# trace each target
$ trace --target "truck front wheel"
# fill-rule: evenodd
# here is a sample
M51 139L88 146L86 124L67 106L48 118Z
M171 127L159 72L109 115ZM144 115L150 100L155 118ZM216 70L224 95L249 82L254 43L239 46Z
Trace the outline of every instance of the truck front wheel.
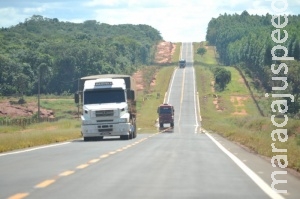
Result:
M137 137L137 135L136 124L134 122L133 128L134 128L132 133L132 137L133 139Z
M132 133L128 135L121 135L120 138L122 140L127 140L132 139Z

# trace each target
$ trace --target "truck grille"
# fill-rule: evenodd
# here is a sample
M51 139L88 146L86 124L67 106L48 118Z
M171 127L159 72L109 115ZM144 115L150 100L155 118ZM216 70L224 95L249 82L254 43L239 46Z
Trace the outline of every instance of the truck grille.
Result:
M112 110L102 110L100 111L96 111L95 115L96 113L96 117L111 116L112 116L114 115L114 111Z
M108 132L113 131L113 125L99 125L98 128L98 132Z

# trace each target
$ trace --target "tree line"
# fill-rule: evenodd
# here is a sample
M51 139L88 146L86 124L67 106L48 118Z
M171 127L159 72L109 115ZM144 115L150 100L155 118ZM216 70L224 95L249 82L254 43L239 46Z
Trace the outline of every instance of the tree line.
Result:
M286 30L288 34L288 39L283 43L281 45L286 47L288 51L288 57L294 57L293 61L273 61L271 52L272 48L278 44L273 41L271 35L276 28L272 25L272 15L268 14L264 16L255 15L251 15L246 11L244 11L240 14L226 14L221 15L217 18L212 18L208 25L206 39L211 45L215 45L219 56L219 61L225 65L233 65L241 69L250 77L254 80L254 86L259 89L263 88L265 92L272 93L272 87L283 86L284 82L280 81L272 81L272 77L277 77L287 76L288 88L284 91L295 96L295 103L292 103L288 98L288 112L292 114L298 113L300 109L300 104L299 100L300 94L300 34L300 15L288 15L288 24L280 32L280 40L285 37L283 30ZM277 74L273 74L270 65L275 64L277 69L282 62L287 64L289 73L285 74L283 69ZM274 53L279 57L281 57L285 54L284 50L278 50ZM281 16L281 24L285 21ZM273 20L278 24L278 19ZM279 33L274 36L278 37Z
M129 24L119 25L111 25L98 22L94 20L88 20L82 23L61 22L56 18L51 19L38 15L37 14L14 26L0 29L0 95L11 95L17 93L29 95L33 95L37 93L38 82L40 81L40 88L42 93L61 94L66 92L71 94L77 90L78 78L89 75L115 73L130 74L142 65L148 65L153 61L155 52L155 46L162 38L159 31L147 25L133 25Z

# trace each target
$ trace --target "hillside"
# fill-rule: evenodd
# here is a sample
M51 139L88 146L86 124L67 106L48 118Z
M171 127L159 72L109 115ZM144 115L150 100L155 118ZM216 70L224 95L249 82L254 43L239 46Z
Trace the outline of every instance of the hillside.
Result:
M41 93L49 93L53 94L72 93L76 91L78 78L93 74L121 73L130 74L143 65L147 65L153 62L154 58L156 44L163 39L162 38L159 31L147 25L133 25L129 24L119 25L113 25L105 24L92 20L81 23L61 22L57 18L51 19L37 15L34 16L15 26L8 28L1 28L0 33L0 95L11 95L16 93L30 95L37 94L37 90L39 76L41 80Z
M255 89L261 92L277 94L284 93L289 93L295 97L295 103L287 98L288 112L296 118L300 118L300 56L300 16L287 15L288 21L282 29L274 27L274 24L278 23L278 19L272 19L272 15L268 14L264 16L250 15L246 10L241 14L225 14L211 20L208 25L206 38L210 45L215 45L219 56L219 62L224 65L229 65L238 67L247 77L251 78ZM272 77L287 79L288 86L280 89L275 88L284 86L282 81L273 80ZM281 69L280 64L285 64L289 71ZM293 61L288 61L283 57L290 57L294 59ZM269 112L264 112L265 115L273 114ZM275 57L284 58L276 60ZM282 45L277 49L276 45ZM272 56L272 51L274 51Z

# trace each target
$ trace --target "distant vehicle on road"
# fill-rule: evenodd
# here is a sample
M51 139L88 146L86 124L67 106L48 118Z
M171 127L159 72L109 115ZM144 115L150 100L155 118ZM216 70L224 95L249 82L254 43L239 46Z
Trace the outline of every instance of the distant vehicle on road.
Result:
M166 104L162 104L158 107L157 111L159 118L159 127L162 128L163 128L165 123L169 123L171 127L174 127L174 107L172 105L165 103Z
M179 59L179 68L185 68L186 64L186 60L185 59L181 59L180 61Z

